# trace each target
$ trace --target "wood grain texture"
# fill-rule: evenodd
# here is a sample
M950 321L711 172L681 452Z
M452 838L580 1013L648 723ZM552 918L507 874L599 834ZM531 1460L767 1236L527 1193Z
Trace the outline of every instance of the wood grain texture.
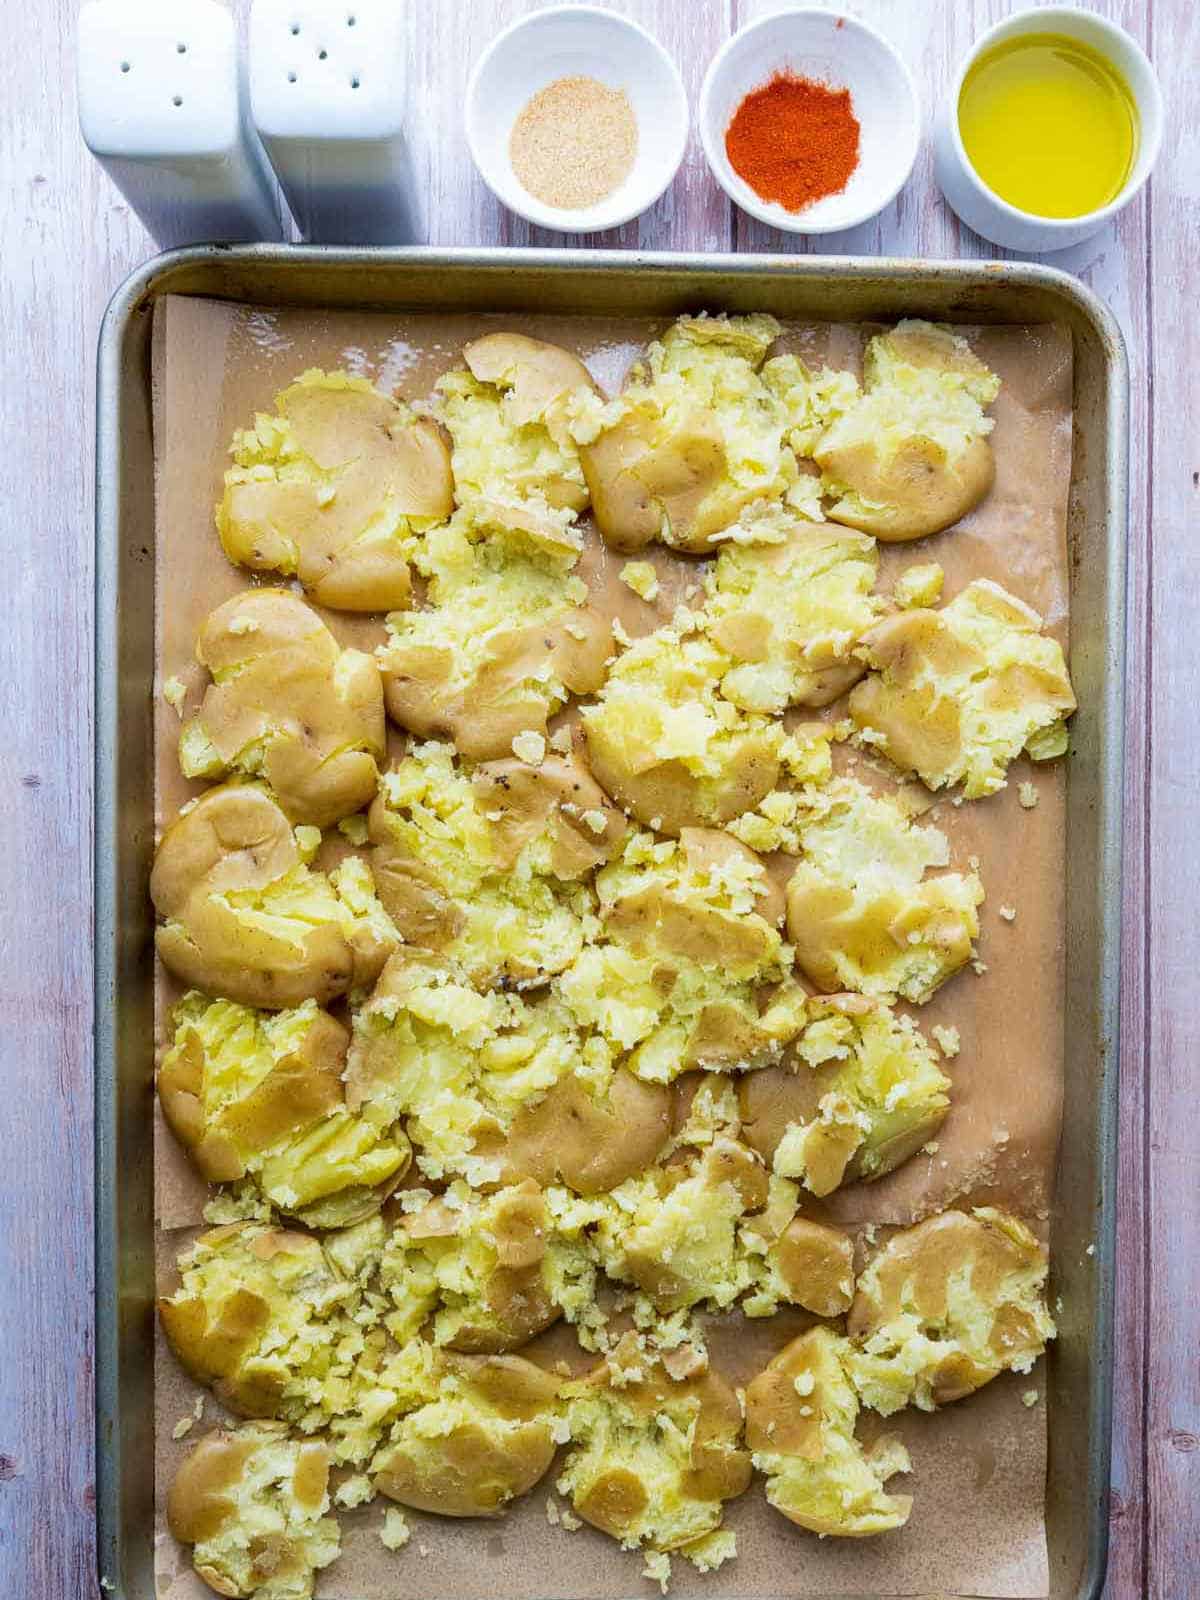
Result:
M5 507L13 597L0 641L0 701L6 738L0 776L12 843L0 856L1 1093L7 1113L0 1138L0 1594L37 1600L73 1600L96 1593L92 1529L90 944L92 429L94 340L107 294L153 247L78 140L73 85L75 0L28 0L22 28L9 30L0 60L0 442L0 503ZM1200 588L1200 439L1200 341L1191 304L1200 252L1200 123L1195 102L1200 16L1191 0L1104 0L1094 7L1122 22L1149 47L1162 77L1170 116L1164 157L1150 191L1101 236L1051 261L1079 273L1117 312L1130 345L1133 401L1118 1307L1110 1600L1180 1600L1200 1592L1200 1314L1195 1255L1200 1199L1193 1152L1200 1034L1195 907L1200 891L1195 819L1200 767L1195 708L1200 678L1200 639L1192 615ZM879 220L818 242L779 234L735 212L707 174L697 140L674 187L649 214L619 230L580 241L532 229L500 208L472 171L458 115L469 67L492 33L536 0L410 0L413 46L412 137L431 243L565 244L979 257L1000 254L961 227L937 194L926 144L911 181ZM1003 0L863 0L852 9L889 33L914 70L929 115L969 40L1011 6ZM660 38L679 62L693 105L709 58L730 29L775 6L777 0L613 0Z

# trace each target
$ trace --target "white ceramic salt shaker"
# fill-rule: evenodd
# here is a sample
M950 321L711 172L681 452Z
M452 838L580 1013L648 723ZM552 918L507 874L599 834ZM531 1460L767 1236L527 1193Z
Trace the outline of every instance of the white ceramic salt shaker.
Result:
M303 238L317 242L347 244L402 244L417 240L420 223L407 140L404 136L406 8L395 0L254 0L249 27L249 78L252 115Z
M80 125L84 140L156 240L165 246L188 243L278 240L283 236L277 194L261 144L243 114L244 103L235 26L230 12L215 0L168 0L156 5L143 0L90 0L80 12L77 63Z

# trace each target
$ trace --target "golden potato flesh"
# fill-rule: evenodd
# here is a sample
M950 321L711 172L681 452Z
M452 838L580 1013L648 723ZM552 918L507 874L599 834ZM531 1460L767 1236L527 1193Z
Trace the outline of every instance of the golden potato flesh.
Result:
M759 714L742 712L720 694L720 682L730 659L688 624L687 631L675 625L661 628L633 644L615 662L595 703L582 711L590 768L602 787L640 822L660 832L676 835L683 827L717 827L754 808L777 784L783 730L779 723Z
M412 1152L401 1127L369 1113L353 1115L344 1107L343 1075L349 1038L346 1028L313 1003L271 1015L192 992L174 1009L174 1038L158 1072L158 1091L166 1120L204 1177L212 1182L231 1182L249 1176L273 1206L315 1226L346 1226L375 1211L406 1170Z
M750 1459L741 1444L742 1419L736 1396L726 1382L710 1369L679 1381L670 1378L660 1360L629 1336L587 1377L563 1389L572 1446L556 1485L583 1519L628 1547L640 1545L655 1551L683 1550L721 1526L724 1502L745 1492L751 1477Z
M574 516L587 505L588 493L569 424L574 404L597 393L586 368L574 355L559 347L508 331L487 335L465 346L466 368L446 373L438 382L438 413L453 441L452 457L457 501L461 507L484 501L492 506L546 508Z
M580 1068L585 1053L577 1025L565 1005L550 997L532 1002L515 993L478 992L458 969L405 949L388 964L370 1000L356 1012L347 1071L347 1101L353 1110L371 1103L392 1118L405 1116L420 1172L434 1181L460 1174L477 1184L499 1181L504 1166L503 1143L516 1117ZM593 1092L603 1101L614 1070L613 1056L602 1044L585 1052L592 1069Z
M665 1317L698 1306L721 1311L738 1302L748 1317L772 1316L782 1304L799 1305L823 1315L837 1315L848 1309L853 1291L852 1243L846 1234L797 1216L797 1186L771 1175L758 1156L737 1138L737 1121L703 1135L704 1142L689 1150L690 1133L677 1135L678 1148L666 1162L624 1182L611 1193L568 1204L555 1201L555 1217L561 1231L575 1231L592 1259L610 1278L636 1286L655 1313Z
M987 436L994 424L983 412L998 392L999 380L975 357L966 341L949 330L925 322L907 321L868 342L862 395L833 421L814 447L813 456L823 471L822 492L835 501L827 512L831 518L890 542L916 539L952 526L984 499L994 482L994 459Z
M370 1469L376 1489L391 1499L415 1509L455 1517L492 1517L502 1514L513 1500L533 1488L549 1468L555 1453L555 1425L559 1379L523 1358L512 1356L466 1356L442 1352L431 1371L434 1387L429 1400L394 1423L389 1439L375 1456Z
M849 1369L863 1402L886 1416L910 1403L928 1411L968 1395L1007 1369L1027 1373L1056 1331L1044 1299L1048 1264L1046 1251L1022 1221L990 1206L970 1212L947 1211L892 1235L862 1272L846 1328L855 1346Z
M688 553L709 553L743 513L760 502L780 501L800 480L795 455L785 439L789 418L760 373L765 358L781 327L768 315L735 317L683 317L673 324L634 368L621 398L595 415L584 410L574 426L596 521L605 540L618 551L637 551L655 540Z
M382 684L374 658L361 652L342 649L319 617L300 599L284 590L256 589L239 594L210 613L199 633L196 655L213 676L198 713L183 726L180 739L180 766L188 778L220 779L234 772L266 780L291 822L325 827L366 806L374 795L386 738Z
M941 872L927 877L928 869L948 865L948 842L938 828L916 825L893 797L873 794L854 778L841 778L810 794L799 832L803 855L787 885L788 927L799 969L819 988L828 992L852 990L883 999L899 996L920 1004L972 957L978 930L977 907L985 896L976 873Z
M606 934L640 954L655 953L671 960L718 968L733 981L773 977L783 944L777 930L784 917L784 896L753 851L720 830L684 828L677 842L641 833L628 842L622 856L598 874L596 882Z
M306 851L278 803L260 786L232 783L208 791L164 831L155 859L149 890L159 917L155 946L166 967L184 982L213 995L271 1010L297 1006L312 998L322 1004L352 987L372 983L398 939L375 895L368 870L359 858L349 858L330 876L309 868Z
M782 1176L795 1179L816 1196L825 1196L847 1181L879 1178L909 1158L937 1132L949 1109L949 1080L940 1069L933 1051L910 1018L897 1015L887 1005L856 994L810 1000L808 1024L791 1047L789 1062L740 1079L739 1090L744 1139Z
M389 641L377 651L388 712L399 725L423 739L451 739L465 757L478 761L508 758L520 734L545 735L549 717L573 695L589 695L601 686L613 647L611 621L590 601L587 583L573 570L581 551L576 543L529 545L530 520L476 505L427 537L419 561L428 580L426 607L389 617ZM550 518L550 534L557 538L561 525Z
M595 1204L596 1221L589 1233L589 1244L608 1276L637 1286L661 1313L669 1313L703 1303L715 1309L729 1308L751 1285L755 1263L741 1247L739 1228L745 1215L763 1210L768 1200L769 1174L759 1159L733 1139L721 1136L704 1153L649 1170Z
M319 1241L309 1234L275 1229L256 1223L238 1223L205 1232L181 1261L181 1284L174 1294L159 1301L160 1322L175 1354L191 1376L211 1387L223 1405L245 1416L301 1421L317 1392L340 1369L344 1377L352 1363L341 1343L354 1328L349 1314L358 1302L355 1287L330 1265Z
M191 1545L194 1571L215 1593L228 1597L260 1596L260 1600L311 1600L316 1572L329 1566L339 1556L340 1536L337 1520L327 1516L329 1459L325 1446L317 1441L291 1441L282 1428L266 1422L211 1433L192 1446L177 1470L168 1495L166 1521L176 1540Z
M862 675L863 665L853 654L855 645L880 614L883 602L873 592L877 564L873 538L829 524L816 525L783 513L773 522L771 542L725 544L709 576L703 626L706 636L730 658L721 682L721 695L744 711L778 714L793 705L817 707L832 703Z
M795 983L785 980L781 969L765 962L756 981L731 977L719 967L648 951L642 954L617 939L587 946L571 968L555 980L554 991L593 1047L605 1046L645 1083L668 1084L693 1067L729 1072L751 1071L781 1058L784 1049L803 1025L805 993Z
M939 611L915 608L885 620L864 635L859 652L871 671L850 697L850 714L864 739L884 752L901 770L917 773L931 790L962 783L964 798L975 799L1003 788L1008 765L1024 748L1038 761L1063 754L1068 746L1065 720L1077 706L1060 644L1043 633L1039 614L990 580L976 580Z
M373 389L365 379L313 369L277 396L275 415L258 414L253 427L235 434L232 447L235 464L226 474L224 496L217 510L217 529L229 560L256 570L297 576L313 601L336 610L366 611L401 609L409 603L411 583L407 558L416 534L449 516L454 502L449 450L437 425Z
M577 1246L555 1236L550 1228L541 1189L530 1179L483 1196L459 1181L447 1193L403 1214L383 1249L379 1283L394 1307L384 1321L400 1344L415 1336L431 1316L433 1342L466 1352L495 1353L517 1349L549 1325L578 1300L577 1282L590 1293L591 1271Z
M901 1444L884 1436L867 1449L854 1436L860 1405L846 1371L847 1341L827 1328L815 1327L788 1344L746 1389L746 1435L755 1466L766 1475L767 1501L795 1524L821 1536L864 1537L903 1527L911 1511L912 1496L887 1493L887 1479L910 1469L907 1453Z
M726 1071L748 1070L777 1059L802 1022L804 995L787 977L787 953L776 927L782 900L755 854L716 830L684 829L678 843L643 833L631 837L622 856L597 874L602 930L555 983L555 990L582 1030L607 1044L643 1082L666 1084L694 1066Z
M374 1105L387 1118L405 1117L420 1171L434 1181L461 1174L474 1184L515 1183L530 1177L545 1185L560 1182L585 1194L609 1188L653 1162L670 1133L670 1097L665 1085L644 1083L620 1065L622 1047L582 1028L564 998L552 994L528 1000L515 993L479 993L455 970L406 950L388 965L370 1001L357 1012L347 1071L347 1098L352 1108Z
M627 824L581 765L549 755L537 766L513 758L480 766L472 774L459 764L452 746L430 742L412 747L407 757L385 776L370 816L373 873L381 900L407 946L438 953L461 966L479 988L511 983L520 989L542 986L577 957L594 913L594 898L583 879L620 846Z

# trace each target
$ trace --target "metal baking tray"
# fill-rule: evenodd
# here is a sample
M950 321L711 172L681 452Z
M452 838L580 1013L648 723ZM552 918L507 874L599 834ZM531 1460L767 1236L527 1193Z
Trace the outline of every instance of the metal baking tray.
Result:
M162 295L193 295L262 305L414 311L560 312L672 317L686 310L772 311L784 318L856 322L916 315L955 323L1061 321L1074 337L1074 462L1069 508L1072 668L1081 707L1073 723L1068 810L1065 1106L1052 1245L1060 1331L1047 1362L1049 1457L1046 1511L1053 1600L1091 1600L1103 1587L1107 1550L1115 1217L1128 376L1121 335L1111 312L1073 278L1038 265L800 257L639 254L577 251L372 249L267 246L193 248L158 257L130 277L107 309L98 345L95 924L97 1508L99 1568L111 1595L140 1600L153 1597L153 1491L152 916L146 889L153 846L154 494L151 376L151 312Z

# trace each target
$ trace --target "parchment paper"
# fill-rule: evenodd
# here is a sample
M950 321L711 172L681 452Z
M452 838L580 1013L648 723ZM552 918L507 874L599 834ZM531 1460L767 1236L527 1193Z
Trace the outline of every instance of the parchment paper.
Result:
M1063 902L1065 763L1037 769L1020 759L1000 795L959 807L942 798L927 813L948 835L956 867L976 856L987 893L978 952L986 971L959 973L919 1013L921 1025L954 1024L961 1034L961 1054L951 1062L953 1108L933 1147L878 1184L854 1186L807 1208L860 1232L869 1224L905 1224L953 1202L1006 1204L1045 1237L1052 1198L1062 1090ZM157 306L154 360L157 497L158 684L175 674L189 687L185 715L196 707L206 679L192 655L196 630L207 611L248 582L222 555L212 522L231 435L306 366L349 367L407 398L425 397L468 339L494 326L514 327L576 349L606 391L615 391L630 360L661 326L641 320L405 316L256 309L175 297ZM885 1424L910 1447L914 1473L892 1485L914 1493L914 1512L904 1530L865 1541L819 1540L789 1525L766 1504L760 1481L725 1513L738 1535L738 1560L707 1577L676 1560L671 1593L765 1600L775 1596L1043 1597L1048 1586L1044 1523L1046 1416L1042 1366L1030 1377L1006 1377L933 1417L905 1412ZM1049 326L962 329L1002 381L995 416L996 485L982 507L949 532L908 546L881 546L880 588L911 562L938 560L946 570L946 599L974 577L994 577L1036 607L1065 645L1068 604L1066 510L1071 468L1071 345L1069 332ZM332 1600L610 1600L655 1589L640 1576L640 1559L587 1527L570 1533L548 1522L555 1473L497 1522L460 1523L409 1512L413 1542L395 1554L378 1541L385 1502L342 1513L343 1556L318 1582L317 1595ZM180 1441L171 1434L202 1393L180 1371L160 1334L156 1359L157 1592L166 1600L198 1600L210 1594L166 1530L161 1503L181 1455L223 1414L207 1394L203 1419ZM159 1283L170 1292L176 1256L195 1234L206 1193L155 1110ZM801 1312L760 1322L727 1315L706 1321L713 1362L733 1383L743 1384L809 1321ZM656 551L664 589L653 606L636 599L616 578L622 562L594 539L585 560L632 634L644 633L667 617L698 576L695 565ZM160 828L194 791L176 764L179 715L156 694L156 793ZM867 329L790 327L784 343L809 359L857 368ZM386 636L382 620L323 614L341 642L369 648ZM523 1353L587 1366L568 1331L558 1328ZM157 1043L178 989L159 973ZM840 752L865 782L893 782L864 757ZM1032 779L1040 800L1033 811L1019 806L1018 785ZM886 1425L864 1412L866 1436ZM1030 1408L1021 1398L1032 1386L1041 1398Z

